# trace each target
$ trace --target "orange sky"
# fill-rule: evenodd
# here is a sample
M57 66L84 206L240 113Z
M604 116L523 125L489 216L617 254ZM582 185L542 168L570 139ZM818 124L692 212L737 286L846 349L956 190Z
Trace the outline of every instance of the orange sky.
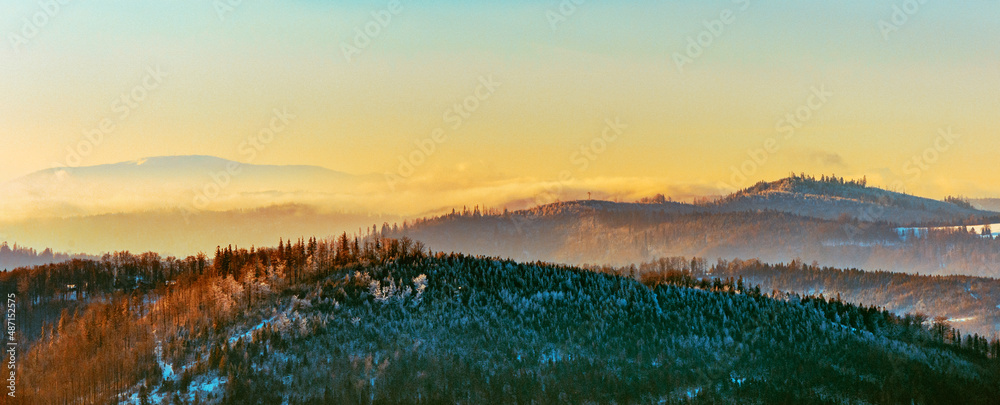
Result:
M996 197L1000 184L992 158L1000 146L996 117L1000 115L1000 49L991 41L999 37L998 2L927 3L903 20L888 3L846 2L822 6L783 2L585 3L570 11L554 3L436 2L389 7L388 1L340 6L311 1L264 4L247 2L221 14L207 2L177 2L168 6L98 0L64 5L33 32L24 22L45 9L34 1L0 5L0 27L8 41L0 50L0 134L6 142L0 153L0 182L57 165L95 165L163 155L208 154L249 163L316 165L349 173L387 176L395 191L428 207L457 203L438 191L467 196L475 187L523 188L555 183L626 196L660 190L677 196L730 190L795 172L867 176L872 183L933 197L955 194ZM279 132L274 125L275 109L286 112ZM607 130L609 120L620 123L612 138ZM269 129L269 143L254 141Z

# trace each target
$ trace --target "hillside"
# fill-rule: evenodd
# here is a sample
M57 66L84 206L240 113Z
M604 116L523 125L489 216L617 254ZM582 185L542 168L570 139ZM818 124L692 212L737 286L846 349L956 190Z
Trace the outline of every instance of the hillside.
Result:
M260 250L220 249L210 267L190 260L171 275L142 271L154 285L93 302L75 316L66 315L24 359L19 386L26 404L66 401L151 403L170 402L227 403L390 403L609 402L874 403L989 403L1000 395L1000 342L957 339L951 330L936 324L925 327L915 318L798 295L764 294L738 280L696 280L683 273L646 273L641 282L622 273L440 253L431 255L410 241L369 238L351 241L346 235L338 240L304 242Z
M692 263L704 263L703 259L675 257L659 259L637 265L636 274L663 272L690 272L693 278L708 277L742 279L749 285L758 285L765 291L786 291L809 295L819 295L857 305L883 308L897 315L925 313L929 318L940 318L966 333L984 336L1000 336L1000 279L963 276L932 276L890 272L826 267L795 261L788 263L768 264L755 259L744 260L720 261L711 264L692 267Z
M969 236L958 228L940 227L911 240L901 236L898 228L900 223L954 224L998 219L996 213L972 209L966 205L911 196L866 186L865 182L821 177L795 176L773 182L763 182L716 201L687 204L666 201L635 203L600 201L578 201L560 202L517 211L469 210L409 221L398 228L382 228L388 235L412 237L435 249L510 258L523 261L541 260L571 264L602 264L623 265L672 256L689 256L727 259L758 258L766 262L815 261L835 267L929 274L955 274L1000 278L1000 240Z
M694 205L676 202L640 203L617 202L594 200L579 200L548 204L520 211L528 216L577 215L583 215L599 211L606 212L632 213L641 215L662 214L686 214L706 211L702 208Z
M258 246L270 244L281 235L327 235L366 228L376 223L399 221L400 217L325 210L313 206L296 204L284 204L257 208L220 211L203 211L192 213L178 210L93 215L65 218L50 218L8 221L0 221L0 232L17 236L17 243L30 246L53 246L54 250L68 250L98 253L125 250L136 252L149 251L180 257L196 254L208 247L232 243L247 246Z
M884 221L898 224L933 223L957 224L970 218L983 218L997 216L996 212L979 210L947 202L909 195L868 186L866 180L846 181L841 178L825 177L818 178L794 175L774 182L760 182L753 186L736 192L722 199L705 205L718 211L729 212L764 210L773 210L822 219L836 219L845 217L866 221Z
M802 175L793 175L773 182L761 182L716 200L688 204L668 201L636 203L601 201L572 201L550 204L525 210L530 215L584 214L593 210L644 213L674 213L678 214L770 211L783 212L805 217L832 220L847 218L868 222L889 222L897 224L955 224L967 222L972 218L989 218L999 216L997 212L974 208L970 205L935 200L867 186L866 180L848 180L823 176L818 178Z
M979 199L970 199L971 204L978 209L992 211L1000 212L1000 198L981 198Z
M54 252L51 248L47 248L39 252L32 248L20 246L16 243L10 244L6 241L0 240L0 270L6 270L21 267L39 265L67 261L74 258L83 259L93 259L93 256L82 254L72 254L61 252Z
M957 274L985 277L1000 277L1000 240L949 230L930 232L919 238L902 239L893 224L845 219L827 220L769 210L745 212L717 212L692 209L691 213L672 212L673 208L658 211L655 204L580 203L568 202L543 206L532 210L478 213L465 211L407 222L397 228L383 228L387 235L398 237L405 236L421 241L436 250L505 257L523 261L541 260L569 264L602 264L623 265L648 261L661 257L682 256L716 259L758 258L766 262L817 261L827 266L926 274Z

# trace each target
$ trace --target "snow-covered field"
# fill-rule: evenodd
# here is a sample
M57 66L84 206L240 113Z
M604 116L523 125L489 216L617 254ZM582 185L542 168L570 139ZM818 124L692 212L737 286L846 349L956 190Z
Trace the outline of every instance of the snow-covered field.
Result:
M896 228L896 232L904 239L911 234L918 237L926 235L929 230L937 231L946 230L960 230L964 228L967 232L970 230L982 236L984 228L989 227L990 231L990 236L997 237L1000 232L1000 223L995 223L993 224L988 224L968 226L962 226L928 227L907 228L907 227Z

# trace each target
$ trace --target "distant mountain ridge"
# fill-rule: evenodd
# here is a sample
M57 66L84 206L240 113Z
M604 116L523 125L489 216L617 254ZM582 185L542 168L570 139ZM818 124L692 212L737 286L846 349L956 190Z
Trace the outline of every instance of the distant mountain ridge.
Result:
M793 176L769 182L761 181L754 185L713 201L690 204L663 200L656 202L617 202L594 200L583 200L558 202L518 211L526 215L560 215L589 213L593 211L674 214L744 212L772 211L789 213L805 217L829 220L849 219L870 222L885 221L902 225L930 223L935 224L952 224L972 218L991 218L1000 215L996 212L973 208L949 202L909 195L868 186L864 179L855 181L822 177L818 179L807 176Z
M964 222L995 219L997 213L973 209L957 204L891 192L857 182L797 177L762 183L714 201L686 204L655 198L633 203L588 200L559 202L516 211L467 211L410 221L391 235L412 237L435 249L507 257L525 261L540 260L576 264L606 263L623 265L669 256L692 256L714 258L758 258L770 262L786 262L797 259L814 260L829 265L933 274L962 274L993 277L999 274L1000 253L993 240L965 235L940 235L929 241L902 241L896 229L900 224L931 223L958 225ZM927 255L935 249L949 249L953 254L939 256Z
M158 175L168 175L174 177L194 175L207 175L220 171L225 172L229 171L240 172L247 170L259 172L274 171L299 174L307 174L346 178L352 176L345 173L335 171L318 166L298 165L264 165L239 162L212 156L200 155L183 155L179 156L157 156L122 162L89 166L71 167L60 167L41 170L14 180L10 183L43 180L51 176L59 178L67 176L96 178L101 177L138 177Z
M117 163L89 166L53 168L38 171L0 185L0 208L7 219L37 216L60 217L157 210L187 209L192 211L254 208L276 204L322 201L346 190L353 190L368 177L353 175L316 166L296 165L262 165L238 162L211 156L190 155L186 156L158 156Z
M776 181L768 182L763 181L704 206L726 212L773 210L822 219L840 219L845 217L865 221L885 221L902 224L925 223L952 223L966 220L971 217L986 218L998 215L996 212L974 209L948 202L910 195L867 186L867 180L849 180L824 176L819 179L813 177L793 175Z
M0 241L0 270L6 270L24 266L42 265L45 264L62 262L72 259L96 259L98 257L84 254L73 254L61 252L55 252L48 247L40 252L32 248L20 246L16 243L11 245L6 241Z
M668 201L657 203L617 202L598 200L576 200L574 201L560 202L543 205L520 211L527 214L536 215L554 215L586 213L597 210L604 211L618 211L622 212L639 211L662 213L675 213L682 214L706 211L704 208L691 204Z

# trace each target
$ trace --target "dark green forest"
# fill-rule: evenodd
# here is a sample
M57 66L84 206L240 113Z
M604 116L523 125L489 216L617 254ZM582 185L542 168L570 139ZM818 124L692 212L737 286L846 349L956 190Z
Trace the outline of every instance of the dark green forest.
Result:
M21 311L41 325L19 367L20 403L432 403L844 403L993 403L1000 395L1000 341L962 335L947 325L915 315L895 315L881 308L856 306L834 298L766 291L737 277L707 278L705 261L693 260L682 266L584 268L428 251L421 243L372 235L282 242L275 248L219 248L212 259L203 256L180 259L117 252L98 261L80 260L1 273L0 288L19 292Z
M839 299L856 304L882 307L898 314L910 313L923 314L929 318L939 318L938 322L950 322L956 327L969 334L991 337L1000 334L1000 302L993 297L1000 297L1000 279L954 275L946 276L933 276L881 271L869 271L857 269L842 269L794 261L787 263L769 264L756 259L738 260L721 260L709 266L701 276L724 278L743 278L747 283L758 285L766 291L791 291ZM688 263L686 258L668 258L645 264L640 267L660 267L664 261L668 268L677 262Z

